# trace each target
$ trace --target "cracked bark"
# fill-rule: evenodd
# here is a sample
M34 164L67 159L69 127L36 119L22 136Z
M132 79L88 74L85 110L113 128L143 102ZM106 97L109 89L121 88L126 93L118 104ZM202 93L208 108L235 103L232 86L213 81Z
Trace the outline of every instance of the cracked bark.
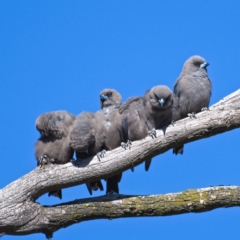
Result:
M240 202L240 187L228 186L215 187L193 190L188 190L180 193L150 196L137 196L115 195L84 199L53 206L42 206L35 202L39 196L54 189L73 186L94 180L111 176L128 169L135 165L142 163L144 159L158 155L178 145L219 134L240 127L240 89L220 101L211 107L209 111L202 112L196 115L196 119L185 118L168 127L163 131L157 129L157 138L153 139L149 137L140 141L134 141L130 150L125 150L120 147L112 151L108 151L105 158L99 162L97 157L86 159L77 167L69 163L62 165L51 165L36 169L0 190L0 233L4 233L14 235L22 235L40 232L45 233L48 238L59 229L81 221L106 218L110 219L124 217L151 216L162 216L192 212L199 212L208 211L216 208L223 207L239 206Z

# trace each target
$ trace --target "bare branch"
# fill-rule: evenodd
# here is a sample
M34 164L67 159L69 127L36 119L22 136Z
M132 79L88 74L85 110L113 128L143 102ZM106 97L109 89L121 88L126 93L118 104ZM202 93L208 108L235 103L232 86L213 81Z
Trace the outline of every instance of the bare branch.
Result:
M165 216L174 215L192 212L204 212L223 207L231 207L240 205L240 187L236 186L219 186L217 187L213 187L198 189L192 189L178 193L172 193L163 195L141 196L109 195L93 198L89 198L75 201L50 207L46 206L43 207L36 203L30 206L36 214L28 216L30 220L10 234L19 234L20 235L39 232L44 232L47 236L60 229L76 223L88 220L103 219L110 219L128 217L153 216ZM7 232L8 228L0 227L1 231Z

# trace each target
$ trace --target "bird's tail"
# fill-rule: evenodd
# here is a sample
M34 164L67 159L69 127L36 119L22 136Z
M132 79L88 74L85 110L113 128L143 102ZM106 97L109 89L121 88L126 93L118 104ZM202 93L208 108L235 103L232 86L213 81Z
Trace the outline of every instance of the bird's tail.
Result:
M101 192L102 191L104 190L101 180L96 180L98 181L88 182L87 181L86 185L90 195L92 195L92 191L97 191L99 188Z
M183 154L184 145L183 145L173 148L173 154L177 155L178 154Z
M150 167L152 159L149 159L145 160L145 171L148 171Z
M62 199L62 191L60 188L59 190L55 190L48 193L49 198L51 196L59 197L57 198Z
M118 183L121 181L122 173L115 175L111 177L106 180L107 182L107 183L106 186L107 184L106 194L112 194L114 193L119 194L119 188Z

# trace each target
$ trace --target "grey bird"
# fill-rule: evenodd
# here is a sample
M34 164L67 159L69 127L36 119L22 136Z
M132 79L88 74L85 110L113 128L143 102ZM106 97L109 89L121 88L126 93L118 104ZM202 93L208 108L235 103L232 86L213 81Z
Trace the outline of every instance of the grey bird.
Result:
M115 90L113 89L104 89L100 94L100 103L103 114L104 112L105 138L105 149L108 150L112 150L120 146L122 141L123 141L123 135L121 126L122 122L122 120L121 116L119 112L119 107L120 107L122 103L122 99L121 95ZM118 184L121 180L122 176L122 173L115 175L107 179L106 180L106 194L115 193L119 194L119 188Z
M212 85L211 81L208 76L207 70L207 66L209 66L205 59L199 56L192 56L184 63L182 71L174 86L174 92L177 96L179 98L179 102L181 110L181 118L184 118L188 116L193 117L195 116L195 113L208 109L212 90ZM177 148L172 151L176 154L179 153ZM184 151L180 152L181 153Z
M140 140L148 136L156 137L156 133L155 129L159 129L170 124L174 120L180 119L180 112L177 98L171 91L167 86L159 85L147 91L143 97L134 97L127 100L120 108L120 112L122 116L123 120L122 124L124 135L124 141L130 141ZM148 171L151 163L151 159L145 159L145 170ZM124 144L121 145L124 147Z
M37 141L35 145L35 156L37 160L37 166L41 166L49 163L60 164L64 164L68 162L72 159L74 151L69 145L70 141L70 133L72 129L75 120L75 116L65 111L56 111L52 112L46 113L39 116L36 121L36 127L39 132L41 136ZM49 192L48 196L54 196L62 198L62 193L61 189Z
M77 116L73 130L71 134L71 140L70 144L76 152L78 158L83 160L82 154L85 154L85 156L92 156L97 155L98 159L101 160L107 150L111 150L119 146L120 146L122 140L121 127L121 116L118 111L122 101L122 97L116 90L112 89L104 89L100 94L100 106L103 109L95 113L84 112ZM118 183L121 179L121 174L106 179L107 185L106 193L119 193ZM103 190L103 188L100 180L92 182L86 184L91 195L93 190L97 190L98 189Z
M73 164L77 164L83 159L96 155L100 151L102 151L102 147L101 138L99 135L101 132L101 126L97 124L96 125L96 121L95 114L88 112L82 112L77 116L74 124L73 129L70 135L70 146L76 151L77 163L73 162ZM95 191L99 189L102 191L103 190L103 186L100 179L97 181L91 182L87 182L86 185L90 194L91 195L92 195L92 191Z

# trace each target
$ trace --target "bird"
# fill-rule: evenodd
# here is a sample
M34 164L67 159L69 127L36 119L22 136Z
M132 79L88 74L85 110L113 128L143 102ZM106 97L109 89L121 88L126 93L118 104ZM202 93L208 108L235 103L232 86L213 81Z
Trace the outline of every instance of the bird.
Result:
M101 126L97 124L95 116L95 114L90 112L82 112L77 116L72 130L70 134L70 146L75 150L76 154L77 161L73 162L74 165L79 165L77 164L81 162L81 160L95 155L99 153L102 149L102 144L99 135L101 132ZM103 192L103 186L100 179L96 181L92 182L87 182L86 185L90 195L92 195L92 191L95 191L99 189Z
M128 143L129 142L142 139L148 136L156 137L156 129L159 129L172 123L173 120L177 121L180 117L180 109L178 105L178 99L171 91L167 86L162 85L158 85L146 91L145 95L142 97L131 97L121 106L119 111L122 116L122 124L124 140L127 144L123 143L122 142L122 146L126 148L129 144ZM151 159L145 159L145 170L148 171L151 163Z
M100 92L100 105L105 117L104 119L105 130L105 149L108 150L112 150L120 146L122 141L123 141L123 134L121 130L121 126L122 122L121 116L119 112L119 109L122 103L122 96L116 90L112 89L105 89ZM119 194L119 188L118 184L121 180L122 176L122 172L118 174L113 176L106 179L106 194L116 193Z
M207 68L210 64L206 60L200 56L195 55L191 57L184 63L182 71L179 76L175 83L174 88L174 92L179 99L179 103L181 111L181 118L189 117L194 118L196 113L197 113L208 109L212 90L212 85L211 81L208 76ZM178 147L173 150L173 153L178 154L179 152ZM183 146L180 146L180 150L182 147L182 151L179 153L183 153Z
M36 121L36 128L40 133L40 137L37 141L35 145L35 157L37 161L37 166L41 167L46 164L50 163L59 164L64 164L72 160L74 151L69 145L70 141L70 133L72 129L75 119L74 115L66 111L56 111L52 112L45 113L39 116ZM61 189L60 189L49 192L48 196L55 196L62 199L62 193Z
M71 135L71 139L70 144L75 151L77 158L81 159L92 156L97 155L99 161L106 154L106 150L111 150L119 146L120 146L122 140L121 125L121 116L119 113L119 108L122 102L122 98L120 94L114 89L105 89L100 92L100 105L101 109L95 113L83 112L77 116ZM121 179L121 173L106 179L107 185L106 194L115 193L119 194L119 190L118 183ZM88 190L91 196L92 194L92 190L96 190L98 189L103 190L103 188L100 180L87 183ZM81 158L82 154L86 156Z

